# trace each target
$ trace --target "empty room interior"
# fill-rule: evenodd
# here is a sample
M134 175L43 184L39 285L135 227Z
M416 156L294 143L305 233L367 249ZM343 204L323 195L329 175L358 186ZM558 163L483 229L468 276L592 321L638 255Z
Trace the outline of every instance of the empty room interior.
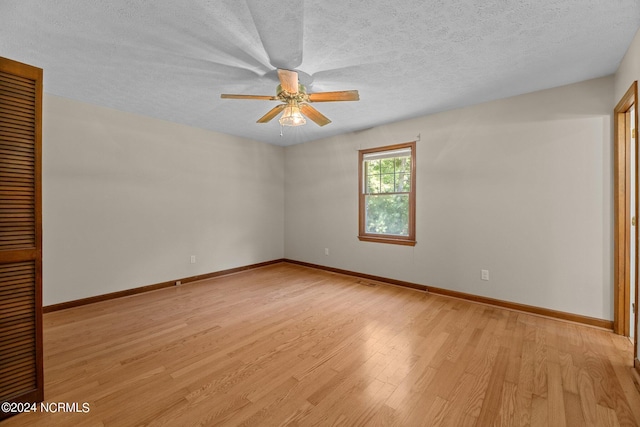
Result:
M201 0L187 2L123 0L105 2L9 0L0 5L0 426L265 425L640 426L640 369L638 333L638 88L640 77L640 0L415 1Z

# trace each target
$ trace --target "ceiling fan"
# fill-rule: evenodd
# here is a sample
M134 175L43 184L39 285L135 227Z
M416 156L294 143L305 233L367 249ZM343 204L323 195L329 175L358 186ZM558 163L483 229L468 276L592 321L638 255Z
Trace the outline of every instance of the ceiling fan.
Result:
M277 96L259 95L222 94L220 98L229 99L246 99L279 101L283 102L269 111L264 116L257 120L257 123L267 123L277 116L280 112L284 112L279 120L281 126L298 126L306 123L304 115L320 126L332 123L329 119L308 103L319 102L348 101L359 101L359 95L357 90L312 93L308 94L304 85L300 84L298 80L298 72L284 69L278 69L277 72L280 83L276 90Z

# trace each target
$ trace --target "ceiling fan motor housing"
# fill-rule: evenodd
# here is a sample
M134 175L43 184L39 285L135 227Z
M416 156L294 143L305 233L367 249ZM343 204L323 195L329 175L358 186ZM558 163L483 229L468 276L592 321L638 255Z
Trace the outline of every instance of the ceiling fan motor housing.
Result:
M288 92L282 88L282 85L278 85L276 91L276 96L281 99L286 101L290 100L294 100L300 102L308 102L308 97L306 89L304 85L298 83L298 92L293 94Z

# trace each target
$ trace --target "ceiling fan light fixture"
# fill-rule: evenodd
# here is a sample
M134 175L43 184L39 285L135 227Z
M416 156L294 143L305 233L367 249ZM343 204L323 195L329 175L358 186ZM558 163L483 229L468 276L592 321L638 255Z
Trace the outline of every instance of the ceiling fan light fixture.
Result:
M299 105L295 102L290 102L286 106L282 115L278 122L283 126L296 126L305 125L306 121L300 110Z
M229 94L221 94L222 99L248 99L278 101L282 102L256 121L258 123L268 123L282 112L279 122L282 127L287 126L294 127L306 124L305 117L322 127L332 122L326 117L313 107L310 103L317 102L346 101L359 101L359 95L357 90L308 93L304 85L298 82L298 72L279 68L277 72L280 83L276 90L276 96Z

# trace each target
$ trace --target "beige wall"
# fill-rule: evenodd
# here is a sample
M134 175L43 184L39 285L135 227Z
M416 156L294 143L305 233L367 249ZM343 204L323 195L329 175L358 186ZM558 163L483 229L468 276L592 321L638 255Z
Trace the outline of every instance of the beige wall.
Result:
M44 305L78 299L279 258L283 256L284 155L283 148L82 103L45 94L43 112L43 229ZM196 264L190 264L190 255L196 255Z
M607 77L378 127L369 130L290 147L285 150L285 256L293 259L599 318L612 319L612 232L611 125L613 78ZM414 140L417 136L417 246L409 247L362 242L357 240L357 150ZM490 282L480 281L480 269L490 270ZM324 248L329 248L329 256L324 256Z
M634 81L640 80L640 29L636 34L619 67L615 75L614 83L615 87L615 102L618 102L626 92Z
M626 92L634 81L640 81L640 31L638 31L619 67L614 79L615 83L615 102L618 102ZM637 320L636 331L640 331L640 315ZM638 354L640 354L640 339L638 345Z

